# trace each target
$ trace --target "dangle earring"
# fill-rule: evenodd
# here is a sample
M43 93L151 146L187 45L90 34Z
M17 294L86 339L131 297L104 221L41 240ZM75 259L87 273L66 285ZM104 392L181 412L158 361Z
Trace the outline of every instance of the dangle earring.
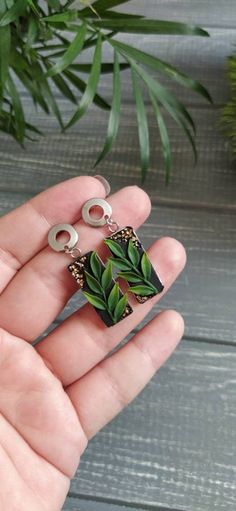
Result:
M112 219L112 208L104 199L89 199L82 208L82 216L85 222L90 225L96 227L107 224L109 231L113 234L103 240L113 256L109 258L109 262L119 271L118 276L126 281L129 287L128 291L132 293L139 303L144 303L149 299L163 291L164 287L160 279L154 269L146 252L133 228L128 226L120 228L117 222ZM102 219L94 220L90 214L90 209L98 205L103 211Z
M108 327L112 326L128 316L132 313L132 309L128 302L127 295L123 295L118 283L113 279L111 261L106 266L95 251L91 251L83 255L80 249L77 245L79 237L77 232L74 227L68 224L59 224L52 227L48 235L48 242L51 248L57 252L63 252L71 256L75 260L69 265L68 269L82 290L89 303L93 306L100 317ZM59 234L63 232L69 233L69 241L63 243L58 240ZM106 209L106 215L110 210Z

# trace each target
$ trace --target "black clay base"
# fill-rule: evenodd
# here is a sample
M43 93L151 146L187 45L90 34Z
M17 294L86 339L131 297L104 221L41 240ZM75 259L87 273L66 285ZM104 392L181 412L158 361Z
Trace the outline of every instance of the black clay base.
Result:
M75 260L68 268L72 275L80 286L89 303L92 304L98 314L105 324L109 327L114 325L132 313L132 309L127 300L127 295L123 295L119 287L119 284L115 282L112 276L112 265L109 260L106 266L95 252L90 252Z
M132 227L125 227L105 239L105 243L113 255L110 260L114 266L119 270L118 276L121 278L126 280L129 285L128 291L132 293L135 296L139 303L144 303L149 299L163 291L164 287L161 281L155 271L146 252L139 239Z

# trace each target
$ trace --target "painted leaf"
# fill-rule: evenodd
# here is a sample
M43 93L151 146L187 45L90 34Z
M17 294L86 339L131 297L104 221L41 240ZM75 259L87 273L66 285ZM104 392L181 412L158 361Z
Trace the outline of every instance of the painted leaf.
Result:
M142 278L136 274L132 272L119 272L117 276L129 282L134 283L138 283L140 282Z
M88 302L96 308L100 310L105 310L107 309L106 304L100 297L96 296L93 295L87 292L83 292L84 296L87 298Z
M116 306L114 312L114 318L116 322L118 322L122 316L125 311L125 310L127 303L127 295L124 295L119 301Z
M155 288L149 287L145 285L142 285L138 286L130 287L129 290L132 293L136 295L145 296L149 296L155 293Z
M100 294L104 293L103 292L101 285L98 281L97 279L96 279L90 274L86 271L84 272L86 277L86 282L91 290L96 293Z
M102 271L102 267L97 255L96 252L93 252L90 257L90 266L93 274L95 278L100 281L100 279Z
M112 275L112 263L109 261L102 275L101 284L103 289L106 290L111 285L113 276Z
M115 258L111 257L109 259L112 263L114 267L122 271L131 270L132 270L132 264L128 261L124 259L119 258Z
M109 295L108 300L108 306L110 311L113 312L116 306L119 301L120 294L119 287L118 283L116 283L113 287Z
M104 240L105 243L112 253L117 256L122 258L125 257L124 251L123 250L119 244L114 241L110 239L108 239Z
M129 258L136 269L139 263L140 257L139 253L136 247L133 243L132 240L129 240L128 247L128 254Z
M144 252L142 257L141 260L141 266L142 272L144 276L145 279L149 280L151 276L152 267L149 259L146 252Z

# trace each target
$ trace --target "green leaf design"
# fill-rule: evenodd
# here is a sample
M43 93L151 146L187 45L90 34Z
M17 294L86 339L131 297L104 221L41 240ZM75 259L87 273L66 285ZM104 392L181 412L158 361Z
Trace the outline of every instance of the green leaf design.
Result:
M85 113L93 101L96 92L99 79L100 75L101 63L101 58L102 38L101 34L99 34L94 54L92 67L91 72L88 79L87 85L79 106L77 110L65 128L68 128L75 124Z
M128 291L136 295L145 296L149 296L153 294L157 291L154 287L152 288L148 286L144 285L140 285L138 286L130 287Z
M137 265L138 266L140 259L140 255L136 247L131 239L130 239L128 243L128 255L130 260L136 269Z
M149 133L147 117L144 102L142 97L142 93L139 84L137 75L132 65L132 74L134 97L135 97L138 129L139 143L140 146L141 164L142 182L144 182L148 168L149 168L150 152Z
M74 39L67 49L63 55L56 63L47 73L47 76L53 76L59 73L69 66L79 54L83 47L84 42L86 36L87 28L85 24L82 24L77 33Z
M127 281L127 282L136 283L140 283L140 282L142 279L142 277L138 275L133 272L129 271L131 272L120 272L118 273L118 277L119 277Z
M110 257L109 259L112 263L114 267L122 271L131 270L132 272L132 264L127 261L126 259L116 258Z
M86 282L91 290L96 293L101 294L103 294L103 290L101 286L101 285L98 280L91 275L86 271L84 272L86 277Z
M107 265L102 275L101 284L103 289L106 290L111 285L113 276L112 273L112 265L111 261L108 261Z
M119 285L118 283L115 283L109 295L108 300L108 307L111 312L113 312L116 307L116 306L119 301L120 294Z
M95 164L95 166L108 154L112 147L115 141L117 136L120 118L121 100L121 86L120 71L118 55L116 51L114 53L114 62L113 85L113 97L111 110L108 125L107 133L107 137L103 148Z
M114 312L114 318L115 322L118 322L121 318L123 314L125 311L127 304L128 300L127 298L127 294L125 294L119 301L116 306Z
M125 256L124 252L121 246L116 242L110 239L105 239L104 242L106 245L115 256L122 258Z
M152 267L148 256L146 252L144 252L141 259L141 268L145 279L148 280L150 279L151 275Z
M89 262L92 272L95 278L96 278L99 282L101 277L102 271L102 266L95 251L91 254Z
M100 310L107 310L107 306L105 302L100 297L96 296L93 295L87 292L83 292L84 296L85 296L89 303L95 307Z

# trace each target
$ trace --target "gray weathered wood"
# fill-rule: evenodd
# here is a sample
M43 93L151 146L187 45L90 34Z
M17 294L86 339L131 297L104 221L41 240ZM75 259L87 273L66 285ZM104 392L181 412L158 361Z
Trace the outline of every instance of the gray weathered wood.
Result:
M236 388L235 372L236 368L236 354L234 348L183 342L166 365L162 368L142 394L115 420L92 441L82 460L80 469L72 482L71 489L74 493L107 499L113 499L140 504L144 508L148 504L155 509L162 506L167 508L200 511L212 510L219 511L234 511L236 504L236 433L235 422Z
M129 507L117 504L107 503L81 499L82 498L74 498L68 497L63 507L63 511L138 511L136 507ZM158 511L163 511L159 507Z
M226 29L228 27L235 27L236 21L236 13L234 0L181 0L181 2L178 0L150 0L144 3L143 0L134 0L126 5L125 4L116 9L125 12L134 12L142 14L149 18L167 19L175 21L183 21L193 24L200 24L204 26L222 26Z
M119 138L111 154L94 172L93 165L102 146L106 130L106 117L104 113L94 109L85 118L83 122L66 134L57 133L55 121L40 114L37 118L40 126L44 128L47 135L36 143L27 143L25 151L5 135L1 135L0 163L1 175L0 191L14 191L28 193L35 193L57 182L75 175L101 173L110 179L114 189L131 184L140 183L139 154L135 113L132 107L125 106ZM191 109L198 128L198 139L199 161L197 167L193 167L193 158L190 146L177 127L171 123L170 129L173 151L173 177L169 187L165 187L163 164L154 116L150 114L150 130L152 153L151 167L145 186L154 202L197 206L235 208L236 184L235 164L231 160L229 145L220 132L218 125L219 112L208 108ZM61 104L67 118L71 111L71 106L62 99ZM35 114L31 111L31 121L35 121Z

